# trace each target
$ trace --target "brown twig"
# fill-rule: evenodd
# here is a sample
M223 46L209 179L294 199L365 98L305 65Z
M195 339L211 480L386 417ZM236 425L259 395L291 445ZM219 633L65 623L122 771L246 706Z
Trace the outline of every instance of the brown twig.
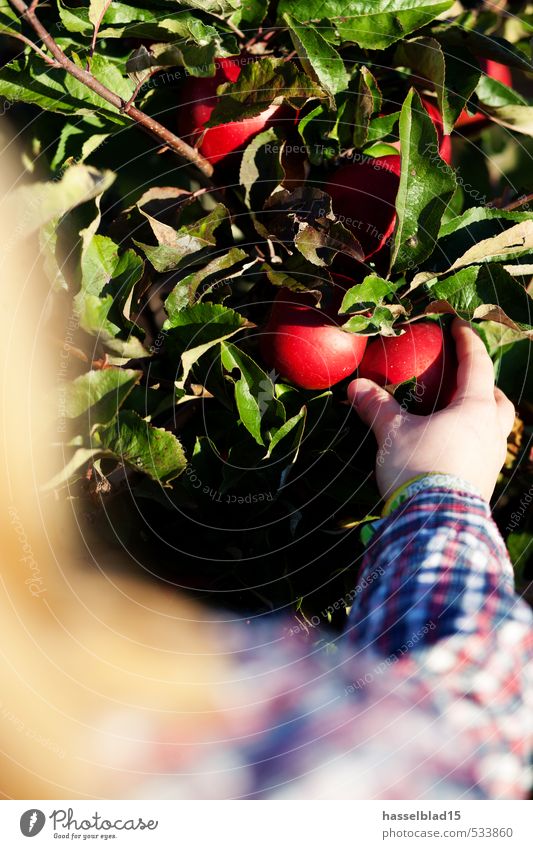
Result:
M275 27L269 30L264 30L261 26L255 35L251 37L244 47L245 51L249 49L257 43L261 44L262 43L266 44L267 42L279 32L283 28Z
M140 90L143 86L154 74L158 72L159 68L155 68L146 75L147 76L141 78L137 83L131 96L124 106L121 111L125 113L130 106L134 104L134 102L138 95Z
M81 68L71 61L59 47L51 35L40 22L31 8L22 0L9 0L10 4L20 13L22 17L33 29L61 67L86 86L116 108L126 114L152 136L166 144L171 149L187 160L195 164L205 177L210 178L213 172L213 166L194 148L189 145L153 118L135 107L132 103L128 104L124 100L101 83L89 72Z
M59 63L54 59L49 56L33 41L20 33L15 33L14 31L10 31L9 35L31 47L49 66L56 68L60 67Z
M517 209L533 200L533 193L523 196L515 201L505 205L503 209L507 211L511 211Z

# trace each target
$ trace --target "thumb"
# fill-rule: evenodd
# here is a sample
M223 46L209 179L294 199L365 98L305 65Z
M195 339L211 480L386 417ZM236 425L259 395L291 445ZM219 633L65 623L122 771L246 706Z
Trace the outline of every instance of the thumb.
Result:
M406 413L402 409L400 405L390 393L369 379L356 379L349 384L347 391L348 399L363 422L371 427L379 443L384 438L396 416L405 417Z

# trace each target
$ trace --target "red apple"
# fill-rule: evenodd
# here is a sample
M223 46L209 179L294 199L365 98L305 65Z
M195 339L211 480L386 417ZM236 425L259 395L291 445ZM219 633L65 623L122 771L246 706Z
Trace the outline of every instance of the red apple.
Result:
M508 86L512 87L512 77L510 69L507 66L492 60L485 60L481 59L480 63L482 71L490 77ZM480 131L490 123L489 117L479 111L470 116L465 108L461 113L455 125L456 129L464 128Z
M392 154L374 158L368 157L360 162L347 164L339 168L326 185L325 189L332 199L332 207L334 212L361 242L366 260L386 245L393 233L396 221L395 201L398 189L401 163L400 155ZM451 160L451 143L450 136L444 135L441 115L436 105L423 97L422 102L433 122L437 132L440 156L449 164ZM393 145L399 149L399 141Z
M180 136L191 145L196 145L203 156L214 165L221 161L230 153L241 150L252 137L263 130L276 113L279 107L271 106L257 116L205 129L206 125L218 100L216 90L223 83L236 81L242 69L246 56L217 59L217 72L214 77L189 77L181 89L181 103L178 110L178 131Z
M406 326L404 335L394 337L376 337L369 342L358 372L358 376L372 380L381 386L396 385L412 379L416 379L415 393L409 407L414 412L427 414L446 406L452 398L456 387L456 359L454 345L438 323L426 321L420 321Z
M400 166L400 155L394 154L375 158L369 157L360 162L347 164L338 168L324 188L331 197L333 210L347 228L352 231L361 244L366 258L370 257L384 246L393 232L396 219L395 200L399 184Z
M344 293L343 287L335 287L329 302L323 309L316 308L313 296L303 293L295 293L284 287L277 294L269 320L262 333L260 343L261 353L266 363L295 385L305 389L326 389L352 374L360 363L366 347L366 337L343 331L339 325L345 320L337 315Z

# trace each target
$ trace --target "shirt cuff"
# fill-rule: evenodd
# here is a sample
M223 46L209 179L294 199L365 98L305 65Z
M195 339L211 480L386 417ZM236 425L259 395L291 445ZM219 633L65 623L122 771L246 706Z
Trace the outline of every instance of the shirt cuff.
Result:
M465 479L449 474L436 472L423 474L410 479L395 490L385 503L382 512L381 519L364 525L360 534L361 541L366 546L374 535L380 522L408 500L422 491L434 489L443 490L476 497L486 501L477 487Z

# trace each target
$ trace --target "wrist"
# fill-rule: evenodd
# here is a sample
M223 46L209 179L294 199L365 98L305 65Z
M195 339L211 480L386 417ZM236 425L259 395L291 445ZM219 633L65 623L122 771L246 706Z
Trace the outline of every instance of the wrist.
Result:
M382 512L382 517L386 517L411 497L424 490L434 488L460 492L476 496L485 500L479 489L465 479L447 473L435 472L428 472L413 477L405 481L390 494L385 502Z
M378 528L382 523L387 518L404 503L421 492L431 490L462 496L472 497L480 499L486 504L486 500L478 488L467 480L447 473L431 472L418 475L405 481L393 491L386 501L379 519L374 519L363 525L360 534L361 541L366 547L371 541Z

